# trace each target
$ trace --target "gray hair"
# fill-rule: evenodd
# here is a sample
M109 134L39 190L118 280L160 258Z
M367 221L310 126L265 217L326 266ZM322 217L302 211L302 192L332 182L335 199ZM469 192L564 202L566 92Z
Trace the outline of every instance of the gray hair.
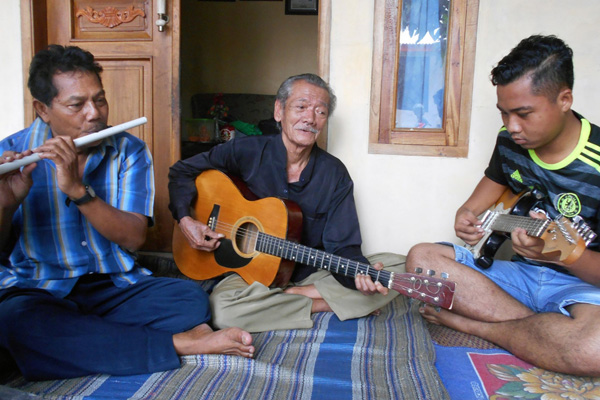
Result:
M336 96L331 88L322 78L315 74L309 73L292 76L287 79L282 83L277 92L276 98L280 103L282 107L285 107L287 100L291 94L293 85L296 81L304 81L308 83L324 89L328 92L329 97L328 112L329 117L333 112L336 105Z

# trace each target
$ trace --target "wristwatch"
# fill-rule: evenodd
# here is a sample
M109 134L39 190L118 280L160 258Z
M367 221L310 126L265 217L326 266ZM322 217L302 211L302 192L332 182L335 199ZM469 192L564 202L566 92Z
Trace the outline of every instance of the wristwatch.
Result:
M85 185L85 191L86 191L85 195L78 199L73 199L67 198L66 201L66 205L69 206L71 202L79 206L87 203L94 199L96 196L95 192L91 186L87 185Z

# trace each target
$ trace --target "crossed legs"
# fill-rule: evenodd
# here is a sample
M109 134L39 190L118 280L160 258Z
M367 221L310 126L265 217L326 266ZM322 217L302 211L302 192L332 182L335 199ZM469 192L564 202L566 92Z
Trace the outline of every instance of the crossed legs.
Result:
M476 335L497 344L522 359L542 368L569 374L591 376L600 376L600 307L589 304L575 304L569 307L571 317L558 313L535 313L507 293L481 273L455 261L453 247L437 244L421 244L414 247L409 253L407 263L407 271L412 272L417 268L441 270L448 273L451 279L457 283L453 309L436 311L431 307L424 307L422 311L424 318L433 323L441 324L463 332Z
M165 278L144 277L137 283L124 288L116 288L108 277L82 279L67 298L58 298L42 290L9 288L0 292L0 346L9 352L26 379L31 380L68 378L96 373L123 375L147 373L177 368L181 365L178 355L216 353L251 357L254 351L250 334L237 328L214 332L207 324L210 315L207 295L197 284L187 281Z

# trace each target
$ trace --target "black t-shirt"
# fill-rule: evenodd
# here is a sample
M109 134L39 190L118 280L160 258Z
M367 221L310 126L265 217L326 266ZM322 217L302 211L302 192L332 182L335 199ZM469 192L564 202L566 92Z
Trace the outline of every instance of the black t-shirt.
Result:
M535 205L546 211L550 217L554 218L559 215L563 215L571 219L579 215L593 231L597 233L600 217L600 129L575 112L582 125L579 142L573 152L563 160L555 164L547 164L538 158L534 150L526 150L513 141L505 127L500 130L495 148L488 167L485 172L486 177L502 185L509 186L514 193L528 192L535 189L545 196ZM598 237L588 248L598 251Z

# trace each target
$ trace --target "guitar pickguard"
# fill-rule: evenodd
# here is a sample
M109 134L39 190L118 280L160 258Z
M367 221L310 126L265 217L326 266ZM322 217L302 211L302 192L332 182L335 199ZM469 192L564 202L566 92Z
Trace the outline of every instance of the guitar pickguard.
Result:
M228 239L222 239L220 245L218 249L214 251L214 256L215 262L221 266L233 269L241 268L247 266L252 260L252 258L248 258L242 257L236 252L234 247L232 241Z

